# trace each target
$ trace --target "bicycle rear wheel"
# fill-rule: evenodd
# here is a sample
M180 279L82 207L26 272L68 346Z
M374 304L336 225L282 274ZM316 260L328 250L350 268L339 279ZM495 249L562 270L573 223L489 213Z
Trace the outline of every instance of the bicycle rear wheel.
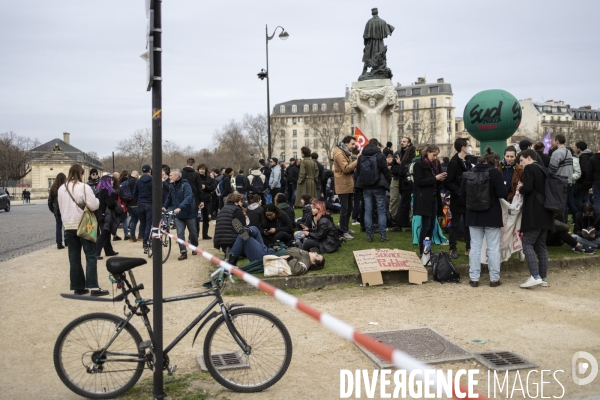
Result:
M65 327L57 339L54 349L54 363L56 371L63 383L72 391L87 398L96 399L104 399L117 397L129 390L139 380L144 368L144 361L135 361L144 357L144 352L138 349L142 339L139 333L129 322L115 338L117 327L123 324L125 320L113 314L101 313L92 313L77 318ZM112 340L111 346L107 348L108 343ZM104 349L104 354L100 355Z
M162 254L163 258L162 261L163 265L167 260L169 257L171 250L171 238L166 234L162 234L161 238ZM152 242L150 242L150 245L148 249L148 258L152 258L153 255L152 250Z
M262 309L244 307L231 310L229 314L234 325L242 337L251 348L250 354L245 354L233 337L228 328L223 316L219 317L211 327L207 333L204 344L204 360L208 370L215 380L228 389L239 392L259 392L273 385L285 374L292 357L292 344L290 336L284 324L272 314Z

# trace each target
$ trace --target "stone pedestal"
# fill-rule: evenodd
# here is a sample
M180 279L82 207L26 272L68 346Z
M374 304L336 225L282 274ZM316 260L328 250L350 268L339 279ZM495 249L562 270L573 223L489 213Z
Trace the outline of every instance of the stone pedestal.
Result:
M353 82L349 100L351 107L353 107L357 115L355 124L368 139L376 138L385 146L386 142L391 141L396 148L397 144L397 110L398 98L397 93L390 79L376 79L364 81Z

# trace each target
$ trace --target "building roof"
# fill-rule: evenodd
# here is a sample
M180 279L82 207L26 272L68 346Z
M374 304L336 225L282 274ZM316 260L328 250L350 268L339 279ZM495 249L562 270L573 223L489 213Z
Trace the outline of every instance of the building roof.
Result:
M337 103L341 106L340 111L344 112L345 98L343 97L336 97L332 98L301 99L299 99L275 104L272 115L311 115L315 113L312 109L312 104L318 104L318 112L321 112L321 104L327 104L327 110L323 113L331 113L333 110L333 104ZM293 113L291 105L297 105L297 112ZM286 106L284 114L280 112L280 106ZM309 109L308 112L304 112L304 105L309 105Z
M33 159L42 157L48 153L52 153L56 145L60 147L63 153L72 159L77 162L89 164L101 168L102 164L100 161L93 157L60 139L56 138L31 150L32 157Z
M452 94L451 84L447 83L439 83L435 82L437 83L419 84L412 85L406 86L396 86L395 88L398 93L398 97L409 97L430 95L441 94ZM417 90L419 93L417 94Z
M589 120L596 121L600 120L600 110L596 109L596 110L588 108L571 108L567 110L573 117L574 120Z

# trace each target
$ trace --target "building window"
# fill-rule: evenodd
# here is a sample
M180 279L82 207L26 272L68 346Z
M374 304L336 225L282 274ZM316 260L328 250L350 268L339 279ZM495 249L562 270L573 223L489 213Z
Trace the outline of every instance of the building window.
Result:
M447 135L447 139L448 143L451 143L451 133L448 133Z
M297 131L295 128L293 131L293 136L296 137L297 135Z
M304 132L304 136L307 137L309 136L309 129L305 129Z
M285 140L281 140L281 145L280 147L282 150L285 149Z
M51 188L55 180L55 178L48 178L48 188Z
M451 106L450 97L446 97L445 100L445 106L447 107Z
M336 114L333 118L334 122L336 122L336 124L339 120L339 116L337 115Z
M327 110L327 106L324 102L321 106L321 111L324 112Z
M318 106L317 104L313 104L312 109L313 112L317 112L318 110Z
M297 140L293 140L292 147L293 149L297 149Z
M297 159L298 155L297 157L297 152L293 152L293 158L296 159Z
M333 116L329 116L329 121L331 124L334 120Z
M404 110L404 101L399 101L399 110Z
M338 103L334 103L333 108L334 111L339 111L339 107Z
M431 132L435 132L436 130L436 122L431 122L430 125Z
M415 95L420 95L421 93L421 89L419 88L414 88L416 89L412 89L412 93L413 97Z
M430 118L431 120L435 120L436 118L436 110L432 109L431 111L430 109Z
M401 89L403 90L398 90L398 96L406 96L406 89Z
M434 87L430 87L430 93L438 93L439 91L439 87L437 86L432 86Z
M303 107L303 111L305 112L309 112L309 105L305 104Z
M431 108L435 108L436 107L436 103L437 99L435 98L431 98L430 101L430 106Z
M287 119L286 117L286 124L290 124L291 120L292 119L288 117Z
M280 136L283 137L285 137L285 130L281 130L280 132Z
M305 139L304 141L304 145L305 147L309 147L309 139Z
M314 135L317 136L318 136L319 132L318 133L318 129L314 129Z
M413 121L418 121L419 119L418 111L413 111Z
M544 116L542 116L542 122L546 122L546 117Z
M297 107L296 105L292 105L292 113L296 113L297 111Z
M447 124L447 132L450 133L452 132L452 124L453 123L449 122Z
M322 120L323 123L326 123L327 121L327 117L325 116L323 116L321 120Z
M297 118L295 117L292 118L292 123L295 124L297 123Z
M318 147L319 140L318 139L314 139L313 144L313 149L317 149Z
M337 136L339 136L340 130L340 128L334 128L334 134Z
M447 119L452 119L452 110L447 110Z
M418 100L413 100L413 109L418 109L419 107L419 100L417 99Z
M398 133L401 135L405 134L404 133L404 126L402 125L400 126L399 127Z
M404 113L402 112L400 113L399 114L399 122L404 122Z
M280 107L280 113L285 113L285 106L283 105L281 106Z

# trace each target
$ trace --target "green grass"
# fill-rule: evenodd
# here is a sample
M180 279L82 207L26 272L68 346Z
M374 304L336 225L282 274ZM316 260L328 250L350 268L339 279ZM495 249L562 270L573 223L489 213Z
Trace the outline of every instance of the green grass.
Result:
M219 390L218 392L211 392L207 391L202 388L202 383L211 381L214 382L209 373L192 372L181 374L176 373L172 376L164 375L164 391L168 396L169 399L186 400L198 400L219 399L224 400L227 398L221 395L226 389ZM148 377L138 382L133 388L120 398L126 400L144 400L153 398L153 377Z
M326 262L325 268L318 271L312 271L308 273L313 275L326 274L339 274L358 273L358 269L353 256L353 251L358 250L381 248L394 248L409 251L418 252L418 245L412 244L412 233L403 227L403 232L392 232L388 230L387 234L391 241L383 243L379 242L379 235L376 233L374 237L374 241L370 243L366 241L366 233L360 231L360 225L350 225L350 229L352 229L356 232L353 240L349 240L344 244L334 253L324 255ZM548 246L549 259L562 259L586 257L588 256L575 254L567 244L562 246ZM455 265L468 265L469 261L469 257L465 255L465 246L464 242L459 241L457 246L459 256L457 260L453 261ZM449 252L449 246L433 245L432 252L442 251ZM339 222L339 214L332 214L333 220L337 225ZM296 217L300 217L302 213L302 209L295 209ZM509 261L518 261L516 253L512 255ZM239 265L242 266L247 263L240 261Z

